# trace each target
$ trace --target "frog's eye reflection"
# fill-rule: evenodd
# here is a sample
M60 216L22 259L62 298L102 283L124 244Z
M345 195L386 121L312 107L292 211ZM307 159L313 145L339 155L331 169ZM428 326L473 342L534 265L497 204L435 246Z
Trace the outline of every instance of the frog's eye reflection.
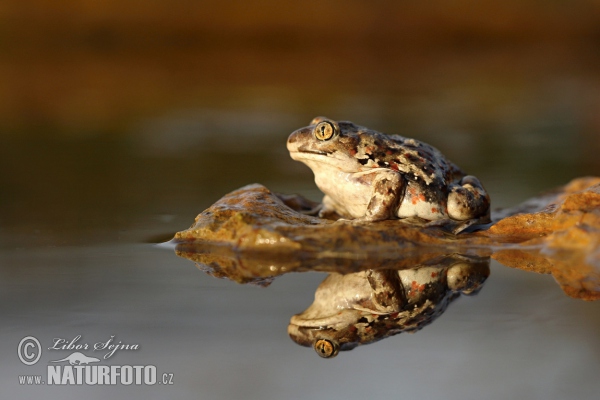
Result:
M338 354L339 350L339 346L337 342L333 342L329 340L325 339L317 339L314 344L314 348L318 355L324 358L330 358L334 357Z
M314 129L314 133L315 137L319 140L324 141L328 140L332 138L335 132L335 127L331 122L327 121L323 121L318 124L317 125Z

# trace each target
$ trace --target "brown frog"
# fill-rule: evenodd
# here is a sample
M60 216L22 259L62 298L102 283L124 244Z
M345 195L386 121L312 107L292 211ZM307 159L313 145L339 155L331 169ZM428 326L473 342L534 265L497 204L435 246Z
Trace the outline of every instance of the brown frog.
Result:
M314 172L316 185L325 194L319 216L324 217L333 213L359 222L414 217L430 221L450 220L454 222L453 232L458 233L470 225L490 222L490 198L477 178L466 174L434 147L420 141L396 135L388 135L345 121L338 122L322 117L317 117L306 127L295 131L288 137L287 146L292 158L306 164Z

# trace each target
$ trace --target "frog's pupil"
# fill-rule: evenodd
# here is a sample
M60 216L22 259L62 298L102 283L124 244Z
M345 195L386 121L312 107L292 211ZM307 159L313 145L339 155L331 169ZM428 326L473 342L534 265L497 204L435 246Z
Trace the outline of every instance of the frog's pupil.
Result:
M329 123L324 122L317 125L316 130L314 134L318 139L323 141L328 140L332 137L334 133L334 129L333 125Z

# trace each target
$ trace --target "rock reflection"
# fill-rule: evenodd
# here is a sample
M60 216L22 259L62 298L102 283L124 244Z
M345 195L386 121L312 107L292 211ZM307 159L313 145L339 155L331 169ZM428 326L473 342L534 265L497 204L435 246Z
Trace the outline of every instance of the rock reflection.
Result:
M600 300L600 177L578 178L560 188L529 200L518 206L492 213L493 226L481 226L479 231L452 236L443 225L422 225L417 221L389 220L365 224L328 220L306 215L305 211L313 208L315 204L299 196L284 196L273 193L262 185L250 185L228 194L198 216L192 227L175 235L174 241L177 245L177 254L204 265L216 265L208 271L217 277L222 273L239 282L268 283L268 278L290 271L318 270L345 274L368 269L405 269L434 261L449 254L465 254L493 258L507 266L533 272L551 274L568 296L585 300ZM233 266L243 255L244 269ZM373 265L365 266L363 260L368 260Z
M199 268L212 276L266 286L279 275L291 272L318 271L331 273L316 290L314 303L303 312L292 317L288 329L289 336L300 345L313 347L320 356L328 358L362 344L367 344L398 333L417 331L442 314L450 302L461 294L472 294L477 292L489 274L489 259L493 258L506 266L552 275L567 295L584 300L598 300L600 296L600 178L580 178L563 187L514 207L493 214L494 225L470 234L451 235L440 225L433 226L390 220L366 224L355 224L317 218L303 213L316 205L298 196L275 195L263 186L252 185L229 194L199 215L191 228L176 235L173 241L177 255L193 260Z
M367 344L403 332L415 332L439 317L451 302L462 294L471 295L478 293L490 273L490 257L458 254L443 254L436 252L409 254L399 258L373 257L335 258L300 258L267 253L241 254L224 247L217 247L199 244L181 243L176 246L176 254L193 261L200 270L214 277L232 280L237 282L267 286L278 276L290 272L320 271L330 273L316 290L314 303L302 313L292 316L287 332L297 344L314 348L320 356L327 358L335 356L341 350L350 350L361 344Z
M458 255L447 256L437 265L425 265L403 270L386 269L376 270L371 269L344 275L337 273L330 274L318 287L313 304L303 312L292 317L287 332L295 342L301 345L314 348L319 356L329 358L336 356L339 351L350 350L361 344L368 344L402 332L414 332L432 322L444 312L449 304L461 294L471 295L478 292L489 275L489 258L477 258Z

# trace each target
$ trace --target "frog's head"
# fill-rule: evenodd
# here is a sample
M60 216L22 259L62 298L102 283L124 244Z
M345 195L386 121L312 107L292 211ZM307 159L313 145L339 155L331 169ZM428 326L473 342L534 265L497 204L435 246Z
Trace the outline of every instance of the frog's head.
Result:
M415 307L414 313L406 312L399 312L388 314L375 314L367 310L347 309L337 310L332 314L319 317L311 315L311 308L300 314L293 316L288 327L288 334L293 341L300 345L313 348L320 357L327 358L333 358L341 351L351 350L360 345L369 344L402 332L415 332L430 323L441 314L447 305L451 297L443 297L439 305L432 306L429 302ZM432 308L437 310L432 312Z
M324 117L315 117L308 126L297 130L290 135L287 141L287 147L293 160L302 161L314 171L325 166L330 166L346 172L356 172L365 164L360 162L359 156L360 148L360 128L352 123L345 121L338 122Z
M394 290L387 283L384 276L375 271L362 271L344 275L336 273L330 274L319 286L315 293L315 300L307 309L291 318L288 328L288 335L298 344L309 347L313 347L321 357L328 358L336 356L340 350L349 350L360 344L374 340L375 330L364 329L373 318L372 314L385 311L385 306L378 303L372 285L383 288L389 286L387 291ZM382 296L387 299L393 296Z
M302 346L313 347L319 356L326 358L332 358L336 356L340 350L350 350L357 346L361 342L356 325L361 317L359 311L350 309L341 310L329 316L325 316L321 318L313 318L310 309L298 315L293 316L288 327L288 333L291 339Z

